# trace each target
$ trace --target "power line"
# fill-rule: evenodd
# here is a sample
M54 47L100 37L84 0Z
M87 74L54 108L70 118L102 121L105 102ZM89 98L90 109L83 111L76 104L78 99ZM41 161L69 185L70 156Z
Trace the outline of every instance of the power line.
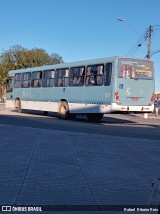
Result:
M154 28L154 30L160 30L160 26L159 28Z
M136 52L139 47L141 47L144 42L146 42L148 35L148 30L146 30L138 40L129 50L126 55L130 55L131 56Z
M160 52L160 50L158 50L154 51L151 55L152 56L155 54Z
M136 44L133 45L127 53L126 55L132 55L136 52L139 47L141 47L144 42L148 43L147 44L148 49L147 52L147 56L146 54L147 59L150 59L151 55L151 50L152 36L153 30L160 30L160 25L156 25L152 26L150 25L149 27L139 39L136 43ZM122 18L118 18L119 21L125 21L136 33L140 35L139 31L137 31L137 29L132 25L127 20Z
M144 33L138 40L130 49L127 53L128 55L132 54L135 50L135 49L139 48L142 44L141 44L145 39L146 41L146 32L144 32Z

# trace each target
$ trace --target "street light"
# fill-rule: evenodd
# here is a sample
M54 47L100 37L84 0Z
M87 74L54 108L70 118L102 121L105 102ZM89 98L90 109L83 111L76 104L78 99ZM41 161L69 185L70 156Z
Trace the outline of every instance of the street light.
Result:
M148 42L145 40L147 44L148 48L147 54L147 58L150 59L151 55L151 40L152 26L150 26L148 31L150 32L147 34L150 34L146 37L148 37ZM118 21L123 21L127 23L137 34L141 36L141 34L134 26L130 24L131 23L126 20L127 19L120 18L118 18ZM142 45L140 44L137 46L139 47Z
M141 33L132 25L125 19L121 18L118 18L119 21L123 21L127 23L137 34L141 36Z

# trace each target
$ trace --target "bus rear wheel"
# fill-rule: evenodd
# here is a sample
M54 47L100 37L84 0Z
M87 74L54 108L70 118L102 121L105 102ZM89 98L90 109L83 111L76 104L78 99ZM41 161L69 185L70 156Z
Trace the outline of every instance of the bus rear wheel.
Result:
M59 106L59 118L62 119L68 119L69 114L69 110L68 103L64 101L62 101Z
M100 122L103 117L103 114L101 113L96 113L98 114L94 113L90 113L92 114L87 114L87 117L90 122Z

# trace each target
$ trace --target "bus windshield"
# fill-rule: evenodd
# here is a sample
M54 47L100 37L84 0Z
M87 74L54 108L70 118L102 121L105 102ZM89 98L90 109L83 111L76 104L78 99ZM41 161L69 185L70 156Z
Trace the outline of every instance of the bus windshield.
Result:
M150 61L145 60L127 59L119 59L118 64L118 77L121 78L139 79L153 79L153 63Z

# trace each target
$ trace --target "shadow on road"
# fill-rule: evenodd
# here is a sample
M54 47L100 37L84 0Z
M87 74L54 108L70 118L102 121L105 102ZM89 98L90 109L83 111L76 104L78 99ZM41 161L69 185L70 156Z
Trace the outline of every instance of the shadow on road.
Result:
M85 116L78 116L77 119L73 121L69 120L61 120L57 118L58 114L51 113L50 112L48 116L44 116L42 111L33 111L25 110L22 114L18 114L16 110L10 110L11 115L4 114L0 114L0 124L27 127L45 129L62 131L83 133L90 134L107 135L127 137L150 139L160 140L159 124L149 123L145 123L143 118L136 117L132 117L125 115L106 115L100 123L93 123L89 122Z
M62 121L68 121L77 122L75 121L95 124L126 124L134 124L138 123L134 121L129 118L125 119L112 117L115 114L108 114L110 115L108 118L106 114L105 117L99 122L92 122L88 121L87 117L84 115L85 116L77 115L77 116L75 120L59 120ZM49 112L47 116L45 115L44 115L43 111L29 110L23 110L23 114L24 113L26 114L28 118L32 119L34 117L30 117L30 115L34 116L35 119L37 115L39 118L48 119L54 118L55 119L59 119L58 117L58 113L55 113ZM27 117L22 114L18 114L18 116L23 117ZM14 110L10 110L13 112L17 113L17 111L15 108ZM118 115L116 116L118 117Z

